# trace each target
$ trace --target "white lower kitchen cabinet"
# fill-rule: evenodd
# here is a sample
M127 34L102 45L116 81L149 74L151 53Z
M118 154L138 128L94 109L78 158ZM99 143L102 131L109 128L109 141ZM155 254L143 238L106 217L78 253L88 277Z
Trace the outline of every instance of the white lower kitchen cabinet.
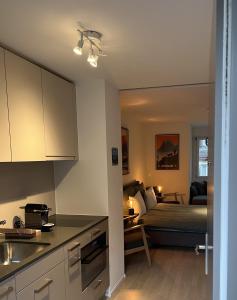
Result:
M101 274L97 276L97 277L93 282L90 287L92 291L92 294L93 300L98 300L103 299L107 288L108 288L109 284L109 274L108 269L105 269Z
M3 300L16 300L15 287L15 279L9 279L0 284L0 299Z
M64 246L65 260L65 271L66 293L66 299L69 300L80 300L82 299L81 294L81 271L80 250L80 239L76 239Z
M17 300L66 300L65 287L64 263L65 262L62 262L54 267L53 269L48 272L40 278L32 283L17 294Z
M107 289L109 285L109 275L108 268L107 268L102 272L101 272L93 282L83 291L82 296L82 300L99 300L104 299L104 296Z

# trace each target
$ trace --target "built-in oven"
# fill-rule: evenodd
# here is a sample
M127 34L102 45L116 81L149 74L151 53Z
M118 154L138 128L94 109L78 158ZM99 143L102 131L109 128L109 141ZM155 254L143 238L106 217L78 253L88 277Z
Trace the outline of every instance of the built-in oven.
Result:
M101 234L88 244L81 248L81 272L82 290L85 290L88 285L106 268L107 262L107 245L106 232L104 232Z

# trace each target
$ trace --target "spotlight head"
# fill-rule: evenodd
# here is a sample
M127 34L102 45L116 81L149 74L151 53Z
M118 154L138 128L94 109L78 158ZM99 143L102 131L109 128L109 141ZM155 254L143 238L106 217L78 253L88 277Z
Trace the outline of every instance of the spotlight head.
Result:
M81 37L77 44L76 48L75 46L73 50L75 54L80 55L82 55L82 49L84 44L83 33L81 33Z
M73 52L77 55L82 55L82 48L81 48L78 46L77 46L73 48Z
M93 61L89 62L91 66L97 68L97 64L98 56L97 59Z
M97 66L97 62L99 57L97 56L99 55L94 54L94 53L93 49L91 49L88 56L87 60L90 64L92 66L96 68Z

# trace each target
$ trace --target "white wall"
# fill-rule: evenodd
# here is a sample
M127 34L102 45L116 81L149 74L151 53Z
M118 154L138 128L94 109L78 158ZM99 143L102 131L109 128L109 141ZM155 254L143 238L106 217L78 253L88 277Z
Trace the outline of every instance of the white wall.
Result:
M57 213L72 214L83 214L108 215L107 164L106 131L105 104L105 84L103 80L86 80L80 82L76 89L77 97L77 115L78 137L78 144L79 160L76 162L55 162L55 182L56 188L55 192L56 198Z
M192 143L191 132L191 128L189 124L183 123L145 123L143 129L143 144L145 148L145 158L146 162L145 171L145 181L146 185L161 185L163 188L163 192L175 192L184 193L185 195L184 199L187 204L189 197L189 192L191 173L191 147ZM155 170L155 134L166 134L168 133L180 134L180 166L179 170Z
M161 185L164 192L179 192L185 194L184 199L186 203L188 203L189 197L189 189L191 181L192 171L192 134L191 125L186 123L140 123L130 115L122 113L121 116L122 122L122 126L129 128L129 150L130 172L128 175L123 175L123 183L125 184L135 179L144 182L146 186L155 185ZM155 170L155 135L165 133L176 133L180 134L180 170Z
M121 144L121 133L120 126L121 122L120 113L120 107L118 91L106 82L106 123L107 145L108 191L109 230L110 260L110 292L117 286L124 276L124 243L123 222L122 220L123 216L122 197L123 199L122 182L122 167ZM111 155L111 147L117 147L119 151L119 162L118 166L112 166Z
M79 159L77 162L59 162L55 163L55 182L56 188L55 193L56 199L57 213L101 215L109 215L109 220L110 265L110 290L112 290L123 277L124 273L124 266L122 204L122 184L121 151L120 113L119 104L118 91L103 80L87 80L81 81L77 89L77 112ZM116 146L119 150L119 166L112 166L111 155L111 148Z
M135 179L144 182L145 178L144 170L145 166L145 162L144 151L142 133L141 135L142 129L142 124L137 121L130 116L126 116L126 115L122 113L121 116L122 120L121 122L123 127L125 127L129 129L129 174L125 175L123 175L123 184L129 183Z
M7 219L7 227L11 227L13 218L16 215L20 216L24 220L24 210L19 208L29 203L45 203L52 209L51 214L55 214L54 176L53 164L50 162L35 162L31 163L0 163L0 219Z
M195 137L207 137L209 135L209 131L208 126L193 126L192 129L192 136Z

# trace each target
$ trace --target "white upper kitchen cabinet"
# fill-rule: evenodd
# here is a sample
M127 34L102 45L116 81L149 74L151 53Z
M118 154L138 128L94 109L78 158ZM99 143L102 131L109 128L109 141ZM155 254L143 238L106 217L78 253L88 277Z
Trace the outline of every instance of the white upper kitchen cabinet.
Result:
M44 137L43 112L42 95L41 68L26 60L8 51L5 51L6 80L7 84L8 103L9 111L10 131L12 155L12 161L41 161L45 160Z
M10 162L11 160L10 138L8 114L7 94L6 87L5 67L4 62L4 51L1 47L0 50L0 138L1 142L0 153L0 162Z
M43 103L44 111L45 142L46 144L46 159L50 160L73 159L77 157L77 141L76 118L75 89L73 84L45 70L42 70Z

